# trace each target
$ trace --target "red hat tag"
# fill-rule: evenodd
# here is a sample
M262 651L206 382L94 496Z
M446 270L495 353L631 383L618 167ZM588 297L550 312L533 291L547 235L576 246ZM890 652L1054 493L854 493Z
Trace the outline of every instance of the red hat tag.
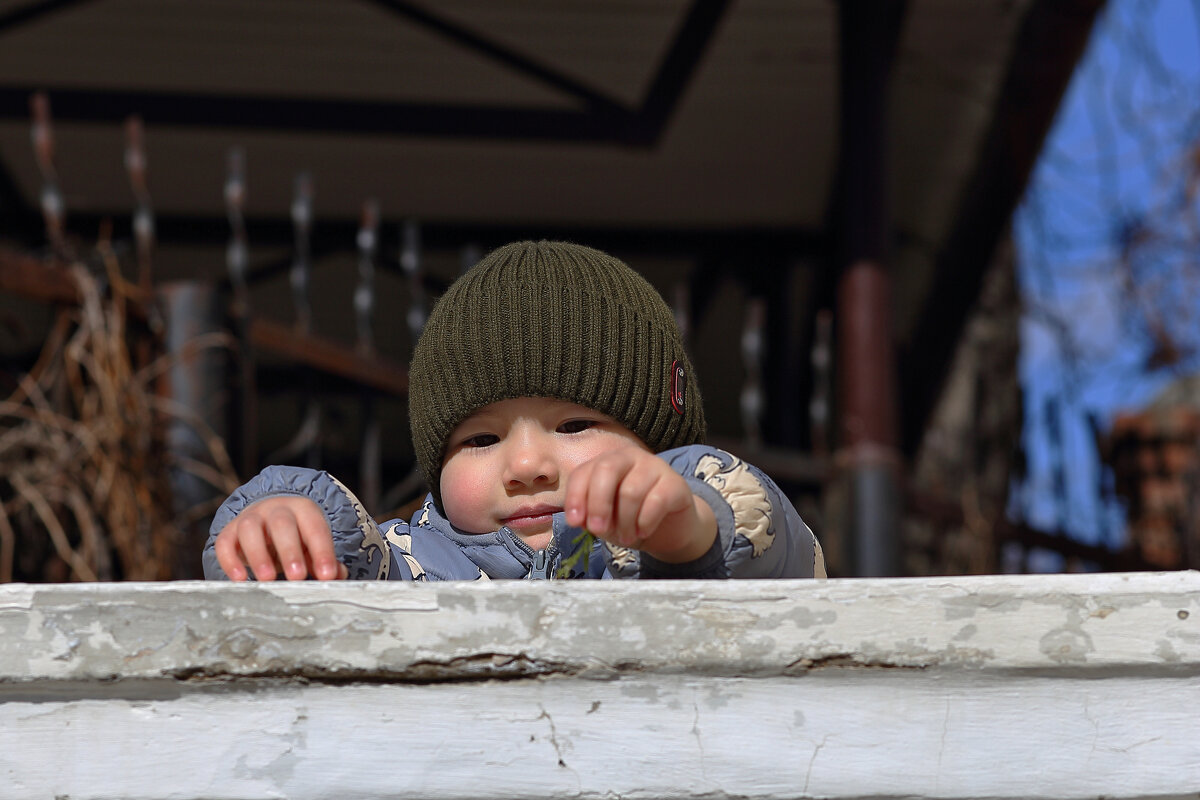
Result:
M671 366L670 400L672 406L676 413L683 415L685 407L685 399L686 375L683 367L678 360L674 360Z

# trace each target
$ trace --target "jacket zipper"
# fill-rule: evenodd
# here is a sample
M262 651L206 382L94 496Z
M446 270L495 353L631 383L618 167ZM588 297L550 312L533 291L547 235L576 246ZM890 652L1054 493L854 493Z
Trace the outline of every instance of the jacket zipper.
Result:
M557 578L555 574L559 555L558 550L553 542L543 549L536 551L508 529L504 528L515 544L531 556L531 566L524 579L529 580L549 580Z
M551 580L556 578L557 550L553 546L532 552L533 558L529 572L525 577L528 580Z

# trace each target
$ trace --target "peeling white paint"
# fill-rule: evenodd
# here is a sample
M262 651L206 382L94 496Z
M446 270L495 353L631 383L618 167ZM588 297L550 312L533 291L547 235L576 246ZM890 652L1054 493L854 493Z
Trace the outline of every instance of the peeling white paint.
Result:
M51 797L298 798L721 797L1200 798L1200 574L1185 573L888 580L619 583L287 584L256 586L199 583L0 586L0 798Z

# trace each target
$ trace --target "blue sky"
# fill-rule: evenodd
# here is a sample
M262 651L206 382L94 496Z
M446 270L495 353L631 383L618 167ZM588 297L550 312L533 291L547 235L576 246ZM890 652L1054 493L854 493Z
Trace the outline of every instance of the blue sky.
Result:
M1014 488L1011 515L1046 531L1063 531L1086 542L1122 544L1123 515L1119 503L1104 498L1100 488L1105 478L1094 452L1092 426L1106 432L1116 413L1144 406L1171 381L1200 369L1200 207L1191 193L1200 129L1200 0L1109 0L1075 75L1014 220L1019 279L1025 304L1020 375L1026 398L1025 444L1029 479ZM1164 368L1154 364L1156 327L1177 346L1184 357Z

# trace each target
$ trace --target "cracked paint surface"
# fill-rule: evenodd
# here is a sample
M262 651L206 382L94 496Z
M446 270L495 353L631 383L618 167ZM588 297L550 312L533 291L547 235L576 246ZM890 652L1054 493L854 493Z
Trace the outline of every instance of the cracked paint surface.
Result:
M531 584L524 582L450 585L300 584L257 586L193 583L0 586L0 797L137 797L169 784L175 797L565 797L592 798L707 797L1161 798L1194 796L1200 775L1200 577L1187 573L878 580Z
M0 684L41 681L234 676L413 681L510 679L558 674L603 677L631 672L686 671L710 675L803 675L815 669L929 668L970 669L1120 668L1130 663L1185 671L1200 665L1200 580L1195 572L1161 574L816 581L753 581L712 583L480 584L280 584L265 586L194 583L0 587L0 638L22 644L0 651Z

